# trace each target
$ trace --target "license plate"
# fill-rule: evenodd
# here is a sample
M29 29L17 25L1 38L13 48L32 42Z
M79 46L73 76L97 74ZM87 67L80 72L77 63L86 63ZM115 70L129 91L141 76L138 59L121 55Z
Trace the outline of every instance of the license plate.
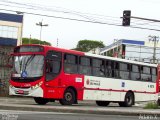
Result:
M21 77L21 74L12 74L12 77Z
M22 90L17 90L17 93L20 94L24 94L24 91Z

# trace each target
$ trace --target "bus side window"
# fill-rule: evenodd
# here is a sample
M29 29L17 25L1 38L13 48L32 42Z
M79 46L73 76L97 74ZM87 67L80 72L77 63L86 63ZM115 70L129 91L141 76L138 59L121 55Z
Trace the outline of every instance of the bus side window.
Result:
M141 79L140 76L140 66L138 65L131 65L131 80L140 80Z
M50 60L46 60L46 73L48 73L52 72L52 67L54 66L51 65L51 61Z
M85 57L80 57L79 62L80 62L79 65L79 72L80 74L91 75L91 58Z
M49 51L46 56L46 79L47 81L52 80L58 75L59 75L59 74L61 70L61 63L62 53L54 51Z
M130 69L129 64L125 63L120 63L120 69L119 74L120 72L120 78L125 79L130 79L129 71Z
M114 77L114 62L112 61L108 61L107 59L106 64L106 76L109 77Z
M119 71L119 62L114 62L114 77L116 78L120 78Z
M141 80L144 81L151 81L151 72L150 67L142 66L141 67Z
M92 70L93 76L103 77L105 75L104 66L104 60L96 59L93 58L92 61Z
M152 78L152 82L156 82L157 78L157 68L151 68Z
M64 69L65 73L77 73L78 71L77 62L78 64L78 57L76 55L66 54L64 56Z

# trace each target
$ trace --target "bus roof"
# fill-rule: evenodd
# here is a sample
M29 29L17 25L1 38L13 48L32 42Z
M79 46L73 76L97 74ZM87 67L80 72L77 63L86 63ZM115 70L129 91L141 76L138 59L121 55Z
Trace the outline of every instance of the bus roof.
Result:
M26 46L42 46L43 47L45 51L52 50L60 51L63 52L73 54L79 55L83 55L84 57L84 52L73 50L71 50L60 48L47 45L43 45L33 44L28 44L24 45L17 46L17 47Z
M111 60L122 62L135 64L148 66L157 67L158 64L153 64L140 62L131 60L129 60L118 58L106 56L98 55L97 54L85 53L86 56L99 58Z
M157 64L153 64L140 62L136 61L123 59L119 58L112 57L99 55L95 54L87 53L79 51L74 50L70 50L56 47L45 45L30 44L29 45L25 44L27 45L21 45L16 47L25 46L40 46L44 47L45 51L50 50L54 50L63 52L73 54L84 56L87 56L92 57L105 59L117 61L122 62L135 64L148 66L157 67Z

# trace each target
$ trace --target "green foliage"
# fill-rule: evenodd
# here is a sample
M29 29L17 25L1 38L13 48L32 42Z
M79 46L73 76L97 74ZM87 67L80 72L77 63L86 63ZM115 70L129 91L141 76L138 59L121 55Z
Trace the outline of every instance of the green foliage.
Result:
M102 41L90 40L80 40L77 45L77 47L73 50L84 51L82 52L87 52L95 48L103 48L105 46Z
M47 45L51 46L51 43L45 41L41 41L37 39L23 38L22 39L22 44L36 44Z
M145 109L158 109L159 108L158 104L153 102L150 102L146 104L144 108Z

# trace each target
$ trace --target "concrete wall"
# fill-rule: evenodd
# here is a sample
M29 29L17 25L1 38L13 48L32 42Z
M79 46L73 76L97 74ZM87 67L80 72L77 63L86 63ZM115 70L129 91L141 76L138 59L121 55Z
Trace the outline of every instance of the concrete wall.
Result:
M8 96L9 78L10 80L11 72L12 68L10 67L8 67L8 61L10 57L10 55L13 51L14 47L12 46L0 46L0 96Z

